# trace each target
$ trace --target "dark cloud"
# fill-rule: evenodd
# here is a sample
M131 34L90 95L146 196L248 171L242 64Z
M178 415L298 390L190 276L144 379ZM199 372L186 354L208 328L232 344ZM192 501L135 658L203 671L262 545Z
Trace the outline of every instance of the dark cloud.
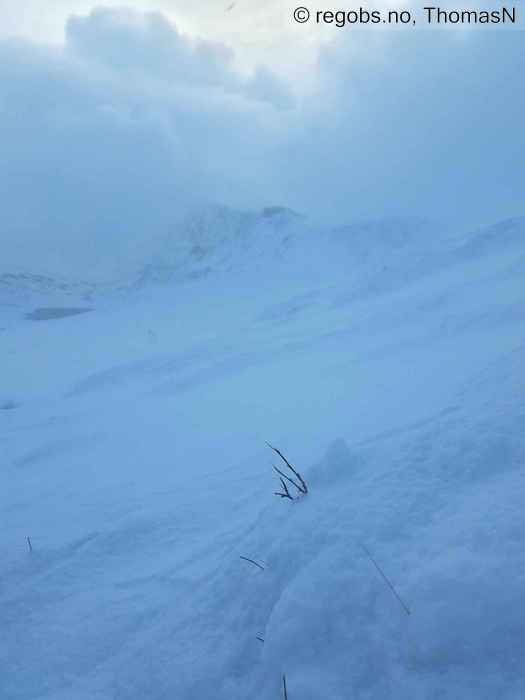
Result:
M318 91L288 146L289 160L298 164L316 163L316 174L306 167L296 167L295 187L325 200L336 211L355 212L358 216L388 213L414 213L477 222L523 213L525 173L525 133L521 125L525 119L525 92L516 88L525 69L524 33L516 31L476 31L468 33L453 31L352 32L351 41L348 37L324 48L319 58Z
M94 63L99 63L123 76L162 82L171 85L183 85L200 88L215 89L271 104L277 107L291 107L293 103L290 91L275 75L261 67L252 76L242 77L234 66L234 52L223 44L184 35L159 12L142 13L129 9L108 9L98 8L86 17L75 16L69 19L66 28L66 38L67 48L70 53L81 56Z
M215 200L232 189L232 177L256 163L267 112L278 111L286 100L278 80L264 70L247 79L237 76L231 65L231 53L222 46L184 38L158 14L142 15L128 11L96 11L86 18L73 18L68 25L66 48L62 51L50 50L28 43L6 42L0 44L1 129L5 140L0 185L4 225L8 241L6 260L35 263L56 268L76 260L86 266L86 272L111 271L121 259L139 258L150 242L172 230L183 210L198 201Z

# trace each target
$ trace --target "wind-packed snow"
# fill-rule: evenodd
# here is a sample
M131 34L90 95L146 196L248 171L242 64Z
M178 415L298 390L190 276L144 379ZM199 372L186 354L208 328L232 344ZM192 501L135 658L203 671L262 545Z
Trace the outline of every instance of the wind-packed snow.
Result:
M260 214L209 209L156 245L141 265L122 266L123 276L112 281L56 279L46 270L0 270L0 442L1 470L0 699L12 700L272 700L282 698L282 675L286 675L288 700L517 700L524 697L525 610L525 219L515 219L466 234L419 221L378 221L325 230L291 211L271 207ZM271 465L284 466L265 441L279 448L307 480L309 493L294 501L274 496L281 486ZM366 552L373 557L399 597L388 586ZM56 313L61 307L86 313Z

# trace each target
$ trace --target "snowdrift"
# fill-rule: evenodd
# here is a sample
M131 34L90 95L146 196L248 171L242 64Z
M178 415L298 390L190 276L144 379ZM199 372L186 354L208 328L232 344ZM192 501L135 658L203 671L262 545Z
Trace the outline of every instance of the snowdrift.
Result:
M310 225L294 212L272 209L256 214L209 210L160 247L133 275L87 289L78 280L65 286L5 277L0 316L0 424L2 537L0 605L5 643L0 650L0 697L12 700L167 700L271 700L281 697L284 673L290 700L518 699L525 696L521 660L524 651L525 521L525 312L525 220L513 220L464 236L442 231L424 222L372 222L325 231ZM273 496L279 486L266 440L278 446L307 479L310 493L294 502ZM88 294L92 312L35 322L24 317L36 307L84 306ZM409 615L368 556L368 550L410 611Z

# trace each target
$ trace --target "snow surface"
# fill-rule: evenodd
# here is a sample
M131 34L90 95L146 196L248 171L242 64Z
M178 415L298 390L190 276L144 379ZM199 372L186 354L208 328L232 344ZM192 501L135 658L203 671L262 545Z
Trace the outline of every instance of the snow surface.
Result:
M322 231L291 211L269 208L260 215L219 210L205 213L172 238L160 242L144 265L111 284L53 278L48 271L0 270L1 621L0 698L8 700L272 700L282 697L282 674L286 674L289 700L517 699L525 697L523 659L525 652L525 401L525 220L512 220L463 236L441 231L425 222L387 221ZM309 495L293 502L273 496L279 486L266 440L280 448L309 482ZM408 615L365 552L364 544L412 613ZM89 313L60 317L59 308L91 308ZM54 308L48 320L30 320L33 311Z

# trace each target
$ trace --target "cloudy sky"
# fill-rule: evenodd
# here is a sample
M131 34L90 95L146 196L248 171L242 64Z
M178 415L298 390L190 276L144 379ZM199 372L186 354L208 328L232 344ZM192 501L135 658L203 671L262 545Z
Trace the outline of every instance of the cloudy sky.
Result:
M283 204L329 222L397 215L434 217L477 225L525 213L525 90L525 32L493 28L469 31L370 30L296 25L290 18L295 3L239 1L234 4L209 0L191 4L174 0L130 0L127 7L110 0L98 5L88 0L0 0L0 128L3 164L0 175L5 260L22 260L30 248L36 254L70 245L103 254L103 242L113 238L144 246L146 238L172 230L182 209L207 200L244 208Z

